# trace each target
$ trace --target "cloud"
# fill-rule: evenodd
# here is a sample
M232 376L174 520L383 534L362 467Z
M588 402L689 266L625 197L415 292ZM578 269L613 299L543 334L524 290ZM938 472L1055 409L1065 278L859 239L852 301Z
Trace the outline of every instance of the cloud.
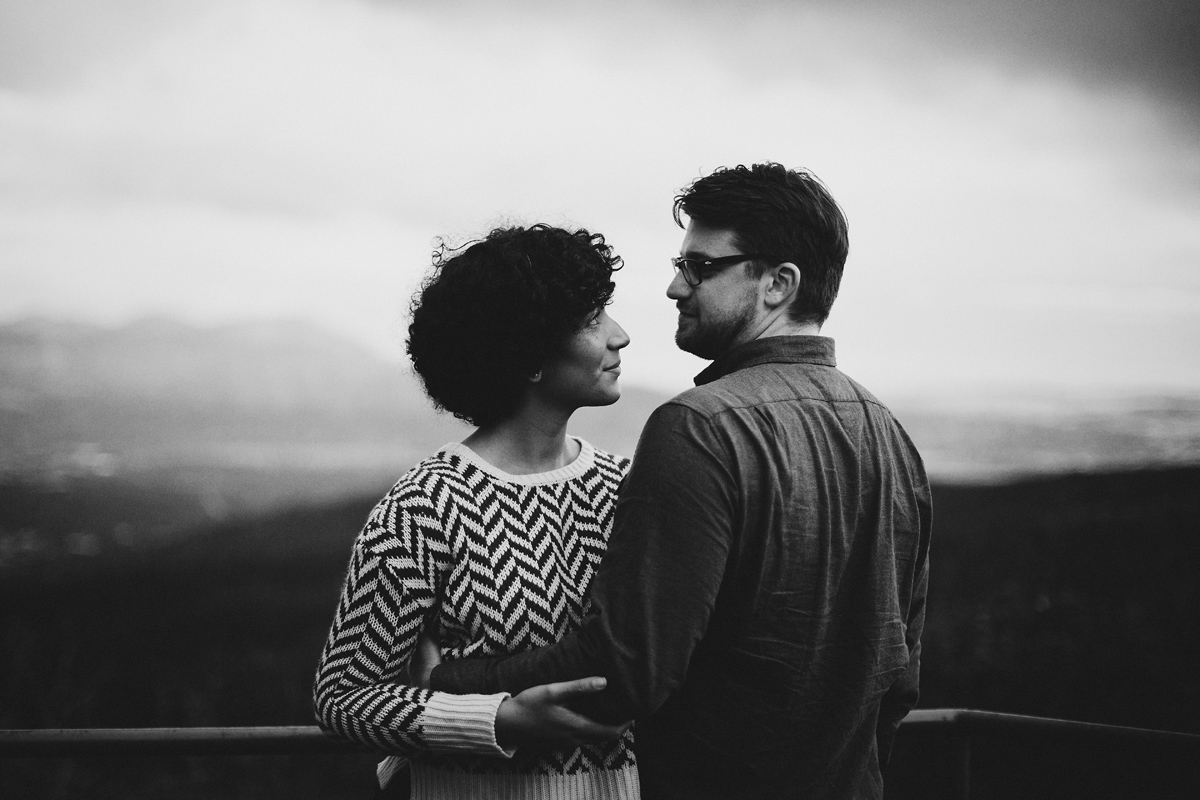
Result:
M1050 73L1059 74L1086 88L1119 86L1131 92L1149 96L1181 113L1180 126L1193 126L1200 118L1200 6L1190 0L993 0L989 2L962 2L958 0L906 0L897 3L878 0L850 0L850 7L905 31L906 38L924 43L958 57L989 64L1015 76Z
M37 312L116 321L164 309L197 322L253 315L306 316L398 357L404 299L427 265L433 236L469 237L504 219L579 224L604 232L626 259L614 312L632 335L626 379L675 387L685 385L700 363L672 348L673 309L663 294L680 236L670 219L671 197L683 184L717 166L766 159L811 167L828 183L851 217L852 253L844 289L829 328L860 378L898 385L992 378L1107 382L1179 379L1170 362L1194 327L1197 271L1200 148L1170 124L1170 108L1118 84L1083 86L1071 74L1031 70L1018 75L885 15L820 6L638 6L516 7L260 0L172 7L117 37L121 47L89 46L77 25L58 38L37 37L41 64L77 52L69 67L16 80L1 60L0 173L0 316ZM1121 351L1113 331L1144 324L1155 338L1154 368L1128 368L1123 378L1095 358L1090 341ZM142 4L129 2L107 24L140 17Z

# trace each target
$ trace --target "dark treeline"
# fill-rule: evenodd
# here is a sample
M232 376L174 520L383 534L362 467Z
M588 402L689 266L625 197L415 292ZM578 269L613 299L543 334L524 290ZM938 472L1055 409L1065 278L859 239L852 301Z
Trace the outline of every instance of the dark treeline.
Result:
M1200 468L1056 477L998 486L935 486L935 541L924 659L922 707L963 707L1200 733L1200 534ZM310 724L310 682L336 599L351 542L377 495L359 500L202 527L167 544L101 548L89 555L8 553L0 568L0 728ZM176 797L368 797L371 757L179 759L130 764L23 760L0 763L0 790L21 789L21 797L153 797L167 792ZM0 489L0 532L11 539L24 529L66 536L79 527L71 490L10 486ZM138 500L127 491L112 496L129 507ZM86 503L100 503L92 486ZM165 512L151 503L156 520ZM105 515L89 505L93 519Z
M1200 510L1200 467L1176 470L1069 476L991 487L936 487L935 536L928 625L925 639L924 706L957 706L1200 733Z

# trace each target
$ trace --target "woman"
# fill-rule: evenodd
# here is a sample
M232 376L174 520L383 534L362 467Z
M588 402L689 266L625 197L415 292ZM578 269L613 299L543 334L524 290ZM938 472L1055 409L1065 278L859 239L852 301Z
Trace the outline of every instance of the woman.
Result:
M587 606L587 588L608 540L617 487L629 463L566 434L567 421L578 407L611 404L619 398L620 351L630 339L605 310L614 289L612 274L622 263L599 234L539 226L499 229L461 250L435 253L434 269L413 301L407 351L433 403L478 427L464 442L447 445L406 473L374 510L354 546L342 595L318 670L313 697L321 726L352 741L410 758L412 797L637 798L638 784L629 728L593 725L567 708L571 696L603 688L601 678L533 688L517 696L449 695L409 686L406 669L423 631L437 640L439 657L449 659L526 650L551 643L579 625ZM382 777L398 762L381 764Z

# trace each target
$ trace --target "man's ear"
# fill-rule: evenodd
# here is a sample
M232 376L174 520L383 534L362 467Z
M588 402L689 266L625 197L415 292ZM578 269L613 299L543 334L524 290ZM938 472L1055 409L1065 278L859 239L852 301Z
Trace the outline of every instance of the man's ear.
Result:
M800 269L793 262L783 262L767 270L763 277L767 279L764 289L763 302L769 308L775 308L788 305L795 296L801 286L802 276Z

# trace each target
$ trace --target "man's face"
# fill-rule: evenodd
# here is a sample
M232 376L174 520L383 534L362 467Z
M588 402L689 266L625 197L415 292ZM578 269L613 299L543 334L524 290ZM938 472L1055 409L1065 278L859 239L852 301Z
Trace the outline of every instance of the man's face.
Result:
M747 274L745 262L703 273L700 285L693 287L688 285L681 273L677 272L667 290L667 296L675 301L679 312L676 341L678 348L706 359L715 359L736 345L753 338L752 326L757 317L759 280ZM734 244L735 233L731 230L711 228L692 220L688 225L680 251L680 256L703 261L738 254L743 251Z

